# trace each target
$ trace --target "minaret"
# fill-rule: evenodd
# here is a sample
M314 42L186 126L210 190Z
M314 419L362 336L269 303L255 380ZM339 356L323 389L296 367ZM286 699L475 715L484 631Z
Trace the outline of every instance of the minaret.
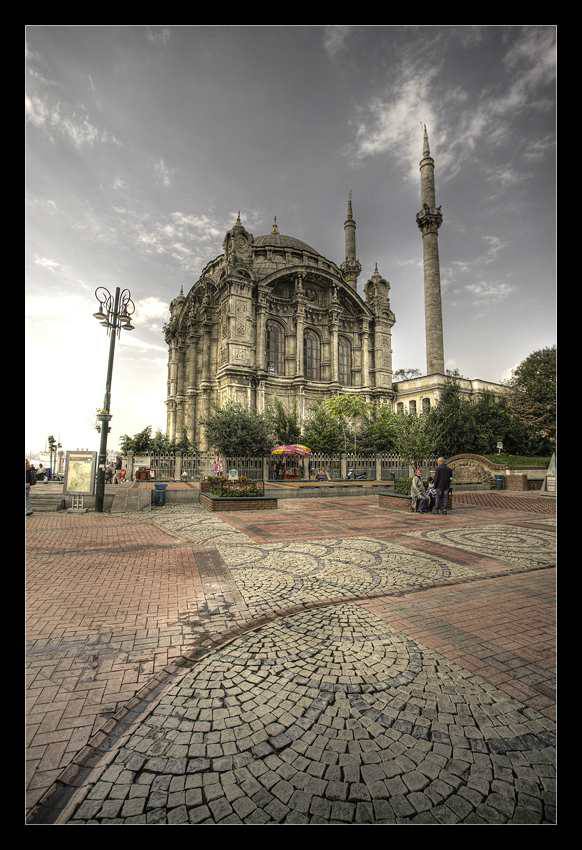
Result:
M417 213L416 220L422 235L424 279L425 315L427 374L444 374L444 362L443 331L438 236L438 230L443 220L440 206L436 207L436 200L434 170L434 161L430 154L427 130L425 124L424 132L422 158L420 162L421 188L421 211Z
M357 289L357 279L361 271L361 265L357 259L356 250L356 222L353 216L352 205L352 194L350 190L348 198L347 217L344 224L345 240L345 260L340 267L343 273L344 279L355 289Z

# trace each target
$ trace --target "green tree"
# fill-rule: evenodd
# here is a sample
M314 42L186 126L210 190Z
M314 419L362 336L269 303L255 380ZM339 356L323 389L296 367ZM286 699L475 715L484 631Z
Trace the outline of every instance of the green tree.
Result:
M332 415L324 403L319 403L312 411L304 426L303 433L303 441L314 453L333 454L343 451L345 446L344 427L342 423L337 417Z
M176 442L174 446L175 450L183 452L188 452L192 450L192 445L187 435L186 429L182 429L181 436Z
M299 443L301 438L301 429L296 408L287 414L284 406L280 400L276 399L273 406L269 408L266 413L266 417L268 424L276 440L280 444L289 445Z
M510 403L513 414L526 426L531 441L537 441L540 447L546 444L548 450L555 448L556 425L556 346L532 352L514 371L510 384L512 391Z
M458 381L453 379L445 385L438 403L429 413L427 423L434 449L438 454L449 457L457 453L477 451L476 435L477 431L475 412L475 405L466 397L462 395Z
M396 417L388 405L370 405L370 409L366 412L361 429L358 436L358 445L361 451L375 453L390 452L394 450L396 432L398 425Z
M418 464L434 452L434 445L429 425L430 413L417 416L409 414L395 417L395 426L394 447L397 453L408 463L413 466Z
M121 452L126 453L131 451L140 454L147 454L151 452L152 439L151 435L152 427L148 426L133 437L130 437L126 434L121 437L120 442Z
M231 403L216 411L204 422L209 445L226 456L260 456L269 453L274 444L266 417L260 415L245 408L239 404Z
M151 440L151 452L155 454L166 454L174 451L175 447L173 443L169 439L167 435L158 430Z
M344 451L351 450L351 446L348 446L348 440L353 439L353 447L355 452L357 448L357 435L362 423L369 411L370 407L362 397L354 395L341 394L335 395L323 401L323 406L341 425L344 437Z

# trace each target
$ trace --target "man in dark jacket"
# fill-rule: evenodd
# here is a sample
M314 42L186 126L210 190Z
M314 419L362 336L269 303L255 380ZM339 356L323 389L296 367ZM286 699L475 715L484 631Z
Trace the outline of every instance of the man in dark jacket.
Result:
M447 514L448 495L450 487L450 483L452 475L452 471L447 465L443 457L439 457L437 461L437 467L434 482L434 487L436 491L435 510L435 514Z

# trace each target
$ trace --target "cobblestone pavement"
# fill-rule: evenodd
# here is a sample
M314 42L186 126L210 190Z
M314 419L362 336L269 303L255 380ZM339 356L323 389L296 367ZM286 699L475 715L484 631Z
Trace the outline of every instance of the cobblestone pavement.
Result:
M524 822L553 819L549 785L553 700L553 606L540 622L534 615L551 595L553 578L532 601L531 587L554 572L543 568L553 563L553 520L513 511L501 517L476 508L439 518L379 511L375 497L284 501L275 542L264 542L269 526L261 512L222 519L185 505L118 517L45 514L28 519L28 806L33 806L64 782L63 776L91 751L90 763L113 759L107 777L124 778L88 780L86 801L67 810L75 821L180 822L245 822L352 822L452 818L511 819ZM395 780L416 769L374 779L367 767L385 764L389 747L395 760L419 746L439 756L440 720L425 712L416 732L391 725L369 731L370 711L387 715L393 700L427 700L432 687L461 688L465 677L476 682L468 706L508 705L505 728L521 728L529 748L494 749L503 745L472 717L483 736L451 748L471 754L511 760L513 813L495 807L500 788L491 786L463 817L455 798L468 799L470 772L461 774L447 812L440 809L447 795L423 809L428 785L401 788ZM162 694L144 728L132 732L118 752L119 735L105 738L126 706L138 704L154 675ZM539 795L524 800L511 757L525 771L536 771ZM519 580L512 597L513 610L529 610L529 620L518 620L502 605L506 583ZM469 631L451 623L451 598L457 610L483 596L466 614ZM286 774L306 774L326 787L311 795ZM482 614L491 598L508 615L505 622L488 623ZM344 771L356 751L362 754L358 775ZM185 656L196 666L183 671L173 663ZM393 709L404 724L414 708ZM215 767L215 759L234 758L228 770ZM385 707L362 706L372 693ZM279 777L271 787L259 778L273 772ZM217 641L231 637L235 642L210 652ZM302 731L278 748L291 727ZM430 600L438 600L440 621L435 619ZM295 537L289 540L288 521L295 521ZM319 539L313 540L312 528L319 520ZM539 630L538 641L532 640L531 623ZM347 734L362 726L365 737ZM185 712L175 726L173 710ZM440 622L438 635L425 627ZM412 662L420 652L421 670ZM325 757L314 759L314 745ZM422 686L424 698L410 690ZM505 641L490 643L506 631Z

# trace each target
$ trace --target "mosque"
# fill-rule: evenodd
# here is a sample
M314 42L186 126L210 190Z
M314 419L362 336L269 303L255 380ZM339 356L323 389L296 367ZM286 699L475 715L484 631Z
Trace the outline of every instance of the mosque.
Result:
M261 413L278 398L288 410L295 408L302 423L313 407L324 398L341 393L359 395L379 404L390 404L395 410L417 415L437 403L442 389L451 378L445 373L438 234L444 216L436 202L434 163L425 126L420 165L421 209L415 217L422 236L427 369L423 377L393 382L391 334L395 319L390 303L390 284L376 269L364 286L363 299L356 290L361 268L356 249L356 226L350 193L345 224L345 260L338 266L303 241L279 232L276 220L269 235L253 236L238 219L223 241L224 252L208 263L186 296L182 292L170 303L170 319L164 330L169 349L167 391L167 435L175 442L184 434L201 450L207 449L203 423L212 409L234 401ZM472 396L485 391L502 394L507 391L503 385L463 378L459 380L462 392Z

